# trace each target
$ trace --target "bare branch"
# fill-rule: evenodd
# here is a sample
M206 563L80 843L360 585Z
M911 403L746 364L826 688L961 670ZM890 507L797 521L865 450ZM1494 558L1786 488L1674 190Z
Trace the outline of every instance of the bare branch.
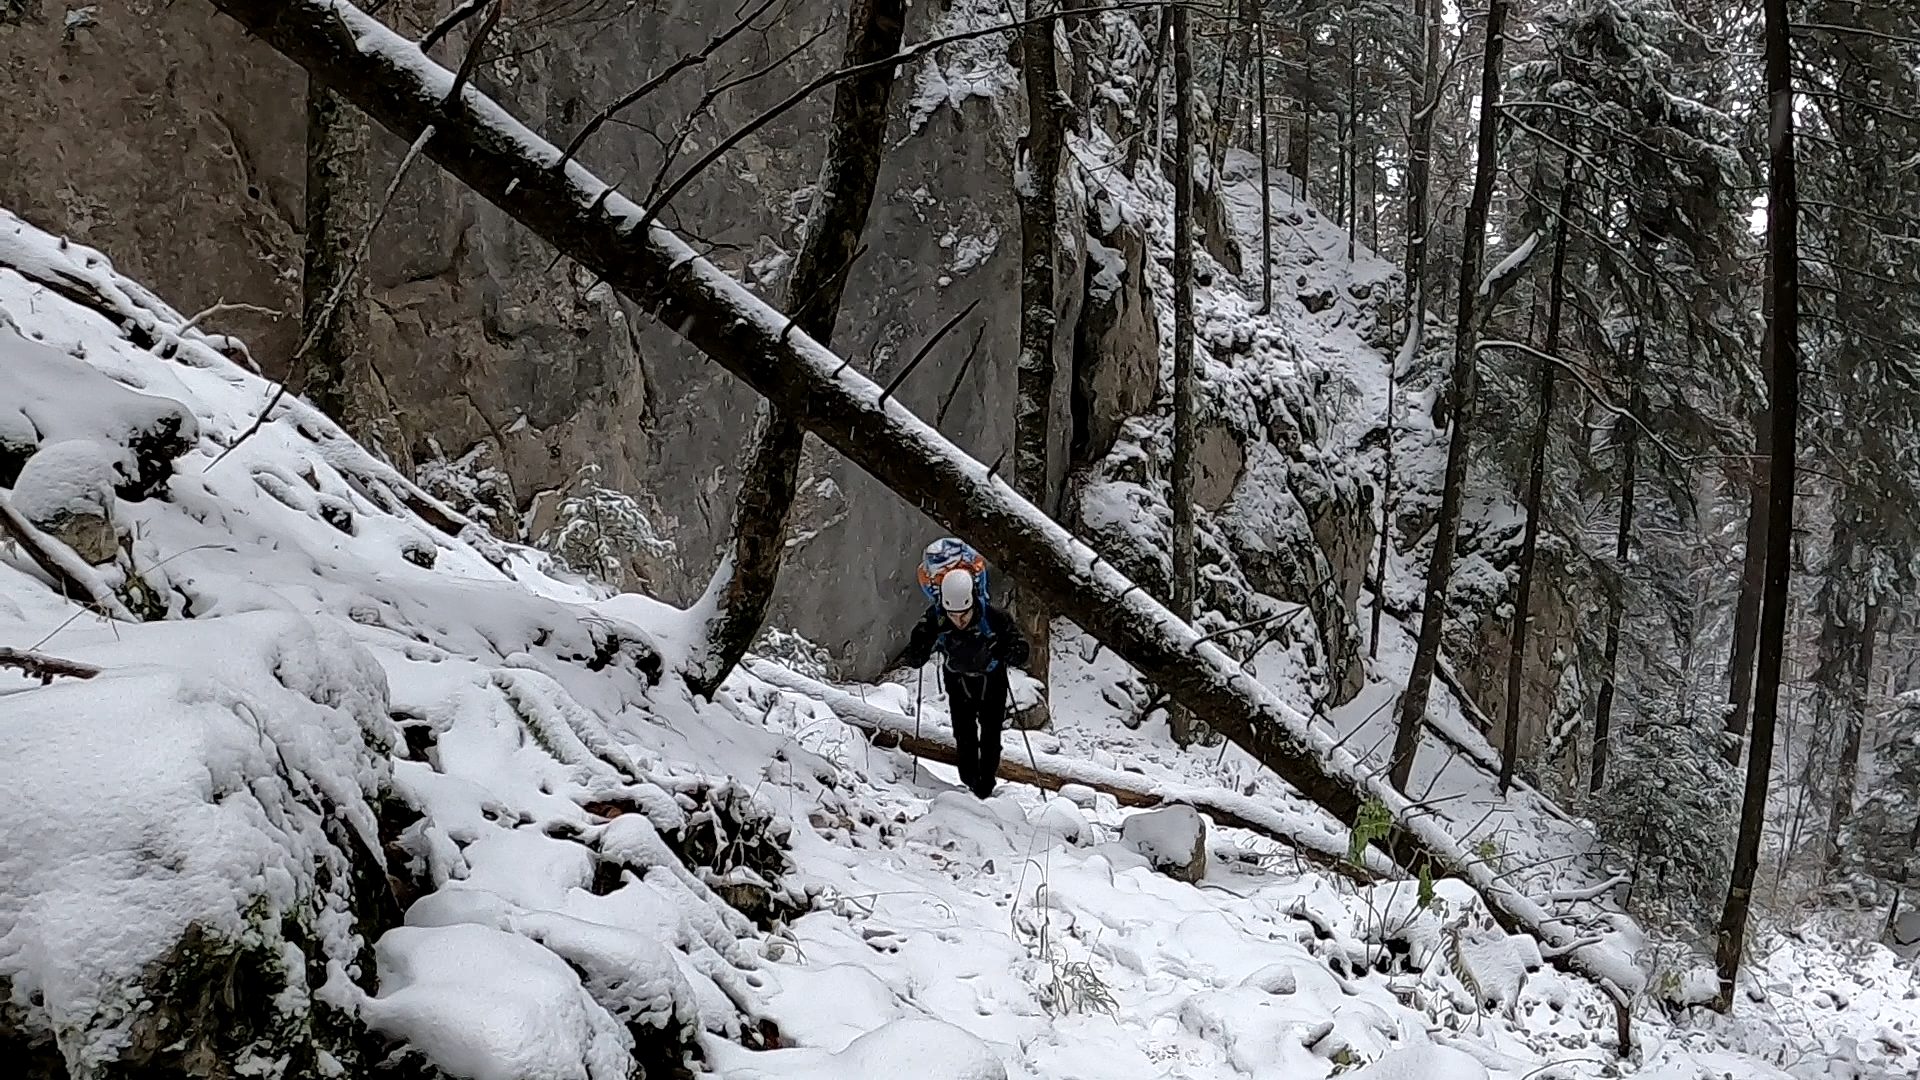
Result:
M101 669L88 665L31 652L0 646L0 668L15 668L30 678L38 678L43 686L51 683L55 677L68 677L88 680L99 674Z
M1502 340L1482 340L1476 344L1476 350L1505 349L1520 352L1556 366L1573 377L1600 408L1633 423L1667 456L1677 465L1684 466L1695 460L1694 456L1682 454L1669 445L1637 415L1627 408L1615 404L1606 394L1591 383L1581 369L1565 360L1521 342Z
M448 16L435 26L420 40L418 47L423 54L429 51L452 30L487 6L490 0L467 0L467 2L456 7Z
M483 47L500 20L506 0L497 0L489 7L487 16L475 37L469 46L447 96L446 100L449 105L459 100L462 92L478 64Z
M0 530L11 536L36 564L56 582L66 597L81 603L107 617L127 622L138 621L75 553L59 540L39 530L14 508L8 498L0 495Z
M926 356L930 354L939 341L977 308L981 301L977 297L972 303L941 326L908 363L885 387L880 397L880 401L885 401L904 381Z
M655 198L651 197L634 231L644 233L663 209L703 172L734 147L820 90L837 82L873 71L897 67L944 45L1017 31L1030 24L1053 21L1057 16L1050 14L1031 19L1011 20L1006 23L976 28L926 40L880 60L842 68L822 75L803 86L787 98L743 125L721 141ZM1084 15L1166 6L1151 2L1126 2L1083 11Z
M730 27L718 34L698 53L684 55L659 74L603 109L585 125L565 147L556 168L563 169L587 141L620 112L649 96L684 70L704 63L770 8L776 0L762 0L761 5ZM470 0L476 5L487 0ZM423 42L422 51L429 47Z
M222 314L239 311L249 312L276 318L283 316L285 312L248 303L227 303L222 299L195 315L174 332L181 336L194 329L205 319Z

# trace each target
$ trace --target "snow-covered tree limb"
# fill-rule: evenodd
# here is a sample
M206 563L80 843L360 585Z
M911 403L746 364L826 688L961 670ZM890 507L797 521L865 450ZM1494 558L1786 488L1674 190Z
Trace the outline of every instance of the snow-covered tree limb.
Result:
M1436 821L1410 813L1409 800L1367 774L1360 763L1195 631L1035 506L825 347L788 327L788 320L655 221L638 229L644 212L574 161L557 168L562 154L468 84L457 99L447 99L455 77L387 27L340 0L215 0L216 6L409 142L432 126L424 153L490 201L618 290L855 463L975 546L1208 723L1260 760L1311 801L1342 821L1352 821L1368 801L1380 801L1401 825L1384 844L1399 865L1458 875L1476 889L1495 918L1511 932L1529 933L1550 949L1567 948L1579 935L1463 849ZM1574 949L1555 962L1598 983L1619 1001L1638 989L1642 978L1623 951L1604 943Z

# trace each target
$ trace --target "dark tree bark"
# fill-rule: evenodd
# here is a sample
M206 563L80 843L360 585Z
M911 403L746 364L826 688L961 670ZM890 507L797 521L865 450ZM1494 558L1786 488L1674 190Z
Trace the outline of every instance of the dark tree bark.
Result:
M1313 18L1318 12L1309 9L1295 28L1300 45L1300 74L1292 81L1297 90L1295 97L1296 111L1290 118L1288 133L1288 173L1296 179L1298 199L1305 200L1309 196L1311 161L1311 135L1313 110L1312 45L1315 29Z
M1346 219L1348 235L1347 253L1349 264L1355 262L1359 227L1358 92L1358 61L1357 28L1353 2L1349 0L1345 12L1347 55L1347 65L1345 155L1345 187Z
M1551 363L1540 363L1538 413L1531 439L1529 473L1525 504L1526 521L1518 567L1518 580L1506 678L1507 692L1499 786L1503 795L1510 791L1519 755L1520 704L1525 662L1525 651L1530 625L1529 616L1539 537L1544 517L1542 501L1554 403L1557 368ZM1563 315L1566 255L1575 184L1570 174L1563 178L1555 234L1555 247L1549 292L1548 315L1542 351L1557 356Z
M1271 203L1271 183L1270 174L1271 156L1270 133L1271 117L1267 79L1268 56L1264 8L1256 6L1255 15L1257 22L1257 61L1259 106L1259 143L1262 222L1262 254L1261 267L1262 301L1259 314L1270 314L1272 307L1273 217Z
M1439 92L1440 21L1431 9L1436 0L1413 0L1413 19L1423 29L1422 54L1418 78L1413 81L1409 105L1409 147L1405 213L1406 234L1405 269L1406 309L1410 317L1424 310L1424 276L1428 240L1433 126Z
M1729 765L1737 765L1742 753L1750 710L1761 601L1766 581L1767 525L1770 512L1769 481L1772 418L1770 410L1763 410L1755 417L1754 453L1746 472L1750 497L1740 590L1735 609L1730 667L1730 707L1724 726L1728 738L1724 756Z
M1317 747L1306 718L1290 710L1182 621L901 405L805 333L789 333L784 319L657 222L636 229L641 210L576 164L554 169L561 154L469 85L456 101L443 100L452 76L357 10L324 0L215 0L215 6L270 46L300 64L404 140L422 139L425 154L518 222L593 273L753 389L797 416L805 428L1021 579L1176 700L1194 710L1306 798L1340 821L1353 821L1365 802L1378 798L1401 827L1376 843L1404 868L1458 875L1479 893L1499 926L1536 937L1554 966L1592 980L1622 1009L1627 995L1609 976L1618 952L1580 937L1482 861L1471 858L1397 792L1366 777L1348 758Z
M302 292L302 337L311 341L304 354L305 374L289 373L289 378L304 383L305 396L358 439L368 439L365 381L357 375L365 360L369 329L367 275L353 273L354 256L373 217L367 125L356 109L328 88L310 81L306 103L306 170ZM318 324L330 295L345 285L324 327Z
M1730 884L1717 934L1716 951L1720 1010L1730 1011L1743 955L1754 881L1757 871L1775 740L1791 570L1798 401L1798 199L1795 171L1792 62L1789 13L1786 0L1764 0L1766 86L1769 100L1768 285L1772 303L1767 364L1772 373L1772 438L1766 573L1757 647L1758 655L1746 782Z
M709 698L743 657L762 626L777 582L804 443L804 426L773 404L764 413L742 480L729 547L710 582L704 602L710 612L703 641L692 651L687 680L694 692ZM801 247L788 284L788 313L798 329L824 344L831 341L848 270L865 227L883 152L894 71L883 68L841 81L836 88L825 163ZM903 37L906 0L849 0L845 66L863 64L898 53Z
M1476 298L1495 178L1502 59L1510 0L1491 0L1487 21L1487 40L1484 52L1475 180L1464 227L1454 356L1448 398L1452 426L1441 502L1436 523L1423 605L1421 631L1407 689L1403 695L1390 768L1393 786L1404 792L1411 774L1441 646L1447 594L1452 572L1474 416L1476 393Z
M1093 81L1091 75L1091 59L1096 43L1094 19L1077 13L1093 5L1091 0L1059 0L1059 8L1065 15L1063 22L1067 29L1067 40L1069 44L1071 110L1063 119L1072 122L1067 126L1083 137L1090 135L1092 120Z
M1053 20L1032 23L1021 32L1022 66L1028 102L1029 128L1020 145L1024 178L1019 184L1022 252L1020 353L1017 362L1017 396L1013 486L1034 505L1052 510L1050 479L1051 416L1056 367L1054 353L1057 326L1055 272L1059 251L1058 183L1070 105L1059 85ZM1013 608L1033 649L1028 672L1044 683L1049 678L1050 614L1037 595L1016 585ZM1058 13L1053 0L1029 0L1028 17L1034 20Z
M1173 611L1183 620L1193 619L1197 585L1193 494L1196 469L1194 338L1193 191L1194 144L1190 34L1186 7L1172 8L1175 119L1174 186L1174 344L1172 473L1169 498L1173 516L1173 578L1171 594ZM1188 746L1198 735L1192 713L1176 703L1169 711L1171 732L1177 743Z
M1236 2L1225 17L1227 25L1232 27L1231 37L1223 49L1214 105L1212 130L1208 151L1210 186L1218 195L1221 187L1220 179L1233 130L1237 125L1239 109L1245 96L1246 70L1251 45L1252 22L1245 18L1244 4ZM1227 95L1228 73L1238 58L1238 68L1234 81L1235 94L1230 101Z
M1157 167L1160 157L1158 113L1161 107L1161 92L1162 76L1171 33L1171 20L1167 9L1160 8L1155 26L1153 56L1149 75L1142 88L1134 111L1138 128L1128 148L1125 164L1126 174L1136 180L1140 179L1139 167L1143 149L1152 142L1151 160Z
M1615 559L1620 576L1619 591L1610 604L1603 658L1602 679L1597 696L1593 736L1593 755L1589 783L1589 792L1598 793L1603 788L1610 747L1612 706L1616 695L1616 671L1621 635L1626 608L1625 583L1629 570L1637 477L1638 424L1632 418L1621 418L1621 490L1616 539ZM1627 380L1633 387L1630 411L1635 418L1643 414L1643 396L1638 384L1644 369L1644 329L1636 329L1633 351L1633 370L1627 373Z

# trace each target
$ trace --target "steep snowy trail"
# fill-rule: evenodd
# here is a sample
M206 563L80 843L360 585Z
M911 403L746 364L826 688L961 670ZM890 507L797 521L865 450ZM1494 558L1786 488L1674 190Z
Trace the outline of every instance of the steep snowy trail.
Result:
M1013 784L984 804L956 790L950 771L872 748L822 701L738 674L712 704L694 700L671 670L683 643L683 612L555 574L538 553L435 527L406 506L406 483L304 407L276 420L214 465L272 391L91 253L0 218L12 244L132 305L112 321L0 269L0 378L14 356L57 365L85 394L35 403L39 421L84 430L103 419L94 378L185 406L198 425L161 497L112 503L131 552L97 571L129 596L135 574L155 598L156 621L112 625L66 601L25 556L0 550L0 642L100 666L96 680L48 685L0 671L0 960L13 1009L0 1015L0 1037L77 1070L120 1060L167 989L147 976L209 933L276 960L284 989L246 1000L231 1058L268 1070L306 1030L286 1016L351 1015L377 1037L324 1049L423 1060L473 1080L628 1080L634 1059L670 1076L661 1046L699 1045L706 1074L788 1080L1366 1077L1433 1080L1614 1075L1610 1013L1590 989L1539 967L1526 942L1493 931L1465 891L1443 880L1425 908L1413 882L1358 889L1251 835L1215 829L1198 885L1156 874L1117 836L1129 815L1103 796L1076 803ZM1785 941L1758 966L1760 995L1733 1024L1681 1030L1645 1006L1626 1073L1654 1078L1912 1076L1920 1017L1910 966ZM1056 725L1035 747L1304 809L1241 756L1173 750L1154 721L1127 730L1140 684L1113 656L1064 629L1056 642ZM385 914L351 883L377 858L399 886ZM881 709L911 710L913 689L896 683L845 688ZM141 320L178 351L168 359L127 339L119 324ZM944 705L931 692L922 722L943 725Z

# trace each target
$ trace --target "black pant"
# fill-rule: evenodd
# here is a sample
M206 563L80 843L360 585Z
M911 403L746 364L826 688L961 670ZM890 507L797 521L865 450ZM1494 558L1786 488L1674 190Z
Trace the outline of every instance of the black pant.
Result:
M943 674L949 700L953 731L959 758L958 769L962 782L982 799L992 794L1001 755L1001 735L1009 688L1007 669L1001 666L983 675L967 675L948 671Z

